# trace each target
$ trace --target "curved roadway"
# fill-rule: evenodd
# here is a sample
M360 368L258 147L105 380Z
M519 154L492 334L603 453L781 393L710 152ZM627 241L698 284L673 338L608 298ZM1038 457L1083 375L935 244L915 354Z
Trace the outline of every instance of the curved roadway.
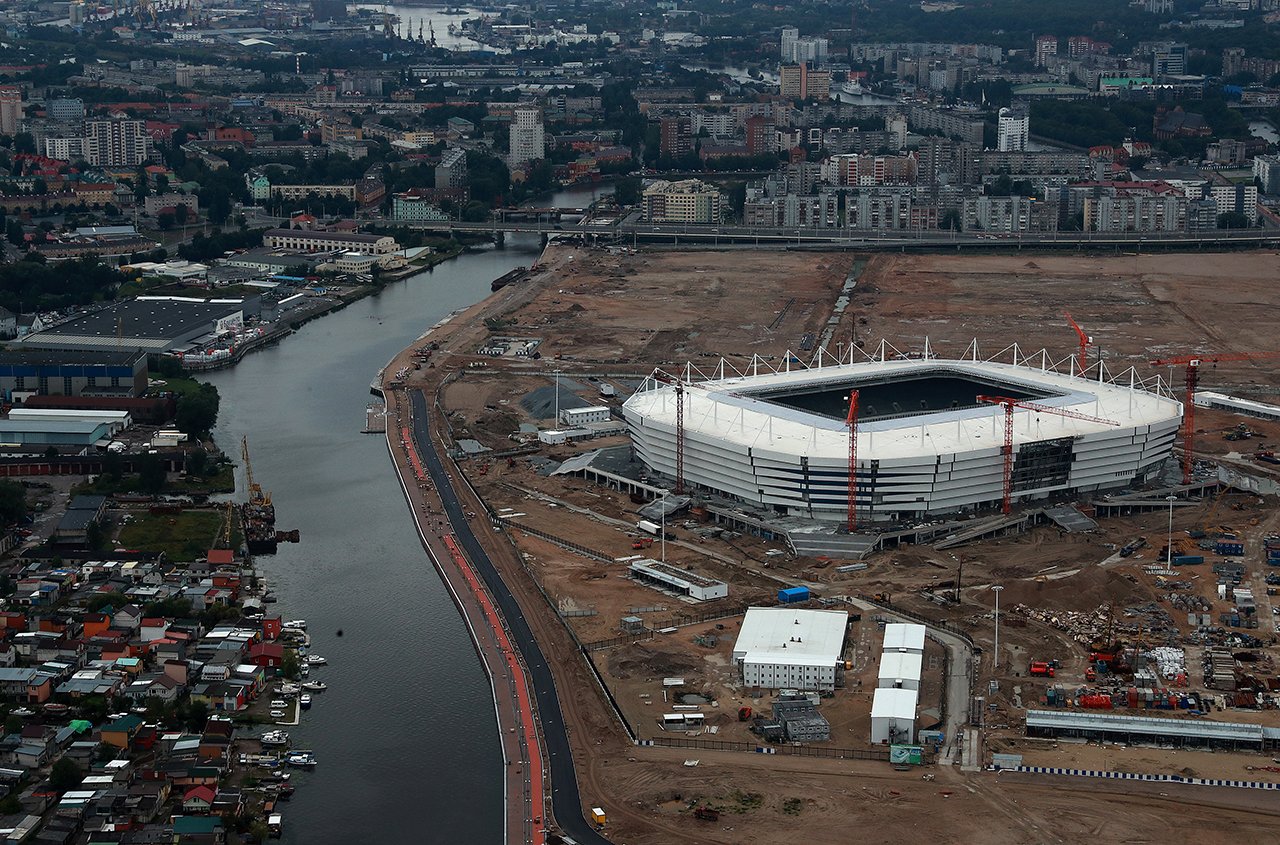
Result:
M501 611L511 636L521 652L535 692L552 788L552 811L557 824L566 834L579 842L606 845L609 841L598 833L584 817L569 743L552 674L517 602L474 534L447 472L431 438L427 403L422 391L409 391L412 408L412 435L456 536L462 547L481 576Z

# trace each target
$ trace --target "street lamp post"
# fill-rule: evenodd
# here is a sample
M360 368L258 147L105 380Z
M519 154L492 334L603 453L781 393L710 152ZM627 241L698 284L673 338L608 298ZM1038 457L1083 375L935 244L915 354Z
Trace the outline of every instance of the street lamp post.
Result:
M1173 518L1173 504L1177 498L1174 494L1166 497L1169 503L1168 522L1168 532L1166 562L1168 568L1172 569L1172 540Z
M1003 589L1003 585L994 585L991 589L995 592L994 633L994 666L998 669L999 661L999 619L1000 593Z
M553 370L554 378L554 421L553 423L558 430L560 424L559 417L559 379L560 369Z

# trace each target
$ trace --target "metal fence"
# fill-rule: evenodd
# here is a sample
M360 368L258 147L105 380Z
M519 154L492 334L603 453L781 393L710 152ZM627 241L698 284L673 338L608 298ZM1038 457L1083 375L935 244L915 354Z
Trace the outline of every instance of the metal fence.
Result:
M596 651L631 643L652 640L655 636L655 632L650 629L642 633L626 635L608 639L582 643L581 647L586 651Z
M615 563L614 558L604 553L552 534L509 519L504 520L500 519L498 521L514 529L548 541L581 555L606 563Z
M637 741L639 745L770 754L841 759L888 761L890 751L886 748L852 749L813 745L790 745L784 744L763 746L756 743L684 737L661 736Z

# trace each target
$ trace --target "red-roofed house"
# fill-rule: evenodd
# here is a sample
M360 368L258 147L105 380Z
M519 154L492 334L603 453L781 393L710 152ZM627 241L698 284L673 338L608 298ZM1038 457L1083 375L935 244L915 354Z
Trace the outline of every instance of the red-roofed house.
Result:
M283 645L273 642L268 643L258 643L252 646L249 651L249 662L260 667L271 669L278 669L282 666L284 650Z
M183 798L183 811L187 813L208 813L216 796L215 790L207 786L196 786L186 792Z

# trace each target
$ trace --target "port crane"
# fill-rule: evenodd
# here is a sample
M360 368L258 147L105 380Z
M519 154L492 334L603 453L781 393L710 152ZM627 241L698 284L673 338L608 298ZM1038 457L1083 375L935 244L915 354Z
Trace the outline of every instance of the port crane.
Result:
M1194 416L1194 399L1199 380L1200 366L1205 363L1215 364L1219 362L1248 361L1280 357L1280 352L1232 353L1182 356L1150 361L1151 366L1181 366L1185 368L1185 380L1186 390L1183 403L1183 484L1192 483L1194 472L1194 441L1195 437Z
M1007 514L1011 513L1012 486L1012 474L1015 456L1013 447L1014 441L1014 409L1019 408L1089 422L1114 426L1121 425L1118 421L1096 417L1068 410L1003 396L978 395L977 402L998 405L1004 407L1003 479L1002 513Z
M254 481L247 437L242 437L242 458L244 462L249 499L250 504L267 506L272 504L270 493L264 491L262 487Z

